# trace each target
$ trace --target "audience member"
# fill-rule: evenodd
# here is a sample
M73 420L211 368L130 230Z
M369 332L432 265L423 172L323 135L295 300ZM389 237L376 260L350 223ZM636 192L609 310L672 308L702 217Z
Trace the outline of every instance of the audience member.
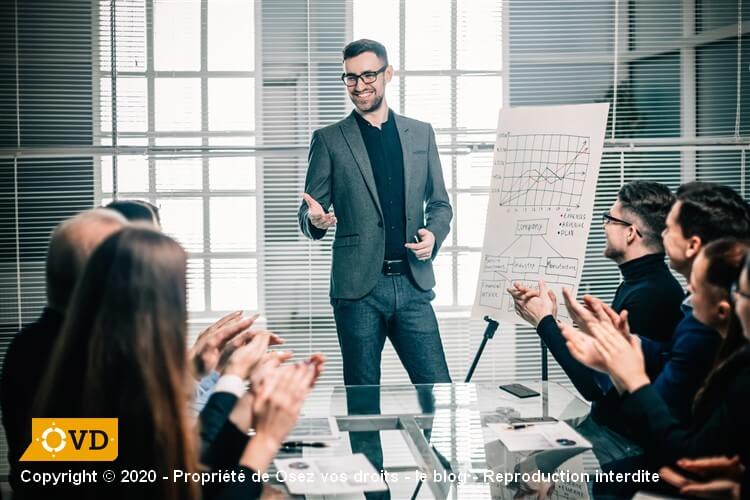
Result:
M661 235L667 215L675 199L668 187L658 183L634 180L620 188L617 199L603 218L606 242L604 256L612 260L619 266L623 279L616 291L612 304L614 311L629 310L632 329L640 335L659 341L668 341L682 317L680 305L684 297L682 289L667 267ZM557 298L542 280L539 285L539 291L529 289L517 283L509 291L513 297L517 313L534 327L552 354L581 394L588 400L594 401L602 397L605 391L596 381L596 374L573 358L568 351L556 321Z
M727 186L704 182L692 182L682 185L677 192L677 199L668 215L665 229L662 235L670 266L689 282L694 260L704 246L722 237L741 240L750 237L750 208L738 193ZM696 391L703 384L714 363L722 339L716 330L695 318L692 312L692 298L688 297L683 304L684 319L679 323L668 345L641 338L641 345L646 361L647 372L653 381L653 387L661 396L677 418L688 421ZM615 398L616 392L611 390L608 397Z
M48 249L46 264L46 283L47 303L40 317L34 322L24 327L12 340L5 356L0 384L0 399L3 410L2 418L8 444L8 459L10 466L10 485L15 488L21 487L18 475L18 460L30 442L31 436L31 412L32 404L40 386L40 382L46 370L59 334L74 287L90 255L98 244L111 234L125 226L128 221L115 211L99 208L86 211L62 222L53 231Z
M730 238L746 238L750 233L750 210L746 202L730 187L704 182L692 182L679 187L675 202L670 209L662 236L670 266L689 280L694 259L702 247L724 235ZM675 416L684 420L688 420L693 399L714 363L721 338L716 330L698 321L692 313L692 300L689 296L682 304L684 317L676 327L670 341L666 343L641 336L641 345L646 361L647 372L653 381L653 386L668 405ZM592 416L599 422L608 424L621 433L627 429L627 422L621 421L617 392L610 388L609 381L580 370L573 372L590 380L574 380L575 387L591 387L593 378L606 394L592 409ZM530 300L541 300L532 296Z
M159 477L178 469L190 472L199 471L199 445L193 422L188 415L188 390L191 366L187 355L186 253L173 239L149 229L132 227L114 234L103 242L92 255L73 297L58 345L36 403L41 416L88 417L94 415L118 416L119 422L119 454L115 463L106 466L117 469L154 469ZM250 473L267 469L286 434L294 425L302 403L318 372L314 363L270 368L254 379L252 393L243 394L227 420L236 427L236 436L220 433L206 443L210 456L235 455L234 467ZM217 391L236 382L243 384L263 359L271 336L267 333L253 333L252 340L233 349L223 368L224 376L217 382ZM192 482L158 481L149 485L134 485L132 489L119 484L106 496L128 498L136 494L143 498L198 498L201 493ZM261 485L247 480L210 491L215 498L258 498ZM101 496L103 485L94 485L92 491L78 494ZM247 428L255 428L255 436L247 441ZM64 490L54 489L47 494L63 494Z
M563 325L562 330L572 353L581 363L610 375L620 396L620 409L629 423L630 434L645 451L644 457L611 465L614 470L648 467L654 470L673 463L679 458L738 454L746 467L750 458L750 431L746 424L748 414L745 396L750 388L750 348L741 333L743 328L748 336L750 324L750 306L744 303L744 291L748 289L746 256L750 248L750 243L734 240L718 240L704 247L693 262L689 288L693 301L693 313L697 320L716 329L724 340L713 368L695 397L691 419L687 423L675 417L662 396L650 382L639 337L629 333L626 310L618 314L600 301L589 296L584 297L586 308L575 302L569 292L565 291L566 303L573 318L585 333L580 332L568 325ZM732 304L736 300L737 321Z

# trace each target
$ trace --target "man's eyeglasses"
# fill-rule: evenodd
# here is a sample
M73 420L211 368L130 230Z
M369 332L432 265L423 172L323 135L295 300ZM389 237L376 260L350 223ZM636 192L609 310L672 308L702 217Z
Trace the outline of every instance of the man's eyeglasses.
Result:
M746 299L750 299L750 293L743 292L740 288L738 283L734 282L731 286L730 291L730 295L733 300L736 296L740 296Z
M608 212L603 212L602 215L602 222L604 225L611 224L617 224L625 226L633 226L638 236L643 237L642 233L639 230L634 223L623 220L613 216Z
M376 71L366 71L360 74L347 73L341 74L341 79L347 87L356 87L358 79L360 79L366 84L370 84L376 81L379 74L383 72L388 68L388 64L386 64Z

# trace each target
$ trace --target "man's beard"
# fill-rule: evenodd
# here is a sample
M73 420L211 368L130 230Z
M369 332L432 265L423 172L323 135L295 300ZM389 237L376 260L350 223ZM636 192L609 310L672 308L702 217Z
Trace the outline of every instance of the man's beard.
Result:
M383 100L383 95L378 96L377 94L373 94L374 96L372 103L369 108L363 109L358 106L356 100L354 96L350 96L350 99L360 112L365 113L369 113L377 110L381 107Z
M604 250L604 257L614 261L618 261L624 259L624 252L613 248L607 243Z

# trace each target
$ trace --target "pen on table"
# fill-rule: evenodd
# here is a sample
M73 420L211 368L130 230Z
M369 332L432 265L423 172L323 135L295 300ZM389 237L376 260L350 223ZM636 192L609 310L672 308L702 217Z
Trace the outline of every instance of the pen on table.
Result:
M293 441L291 442L285 442L282 444L282 448L299 448L304 447L321 448L328 447L328 444L323 442L307 442Z
M543 422L524 423L526 422L513 423L509 423L509 429L516 430L534 426L539 425L545 425L554 424L558 422L553 422L541 421Z
M509 429L516 430L518 430L526 428L535 426L537 424L529 423L517 423L515 424L509 424Z

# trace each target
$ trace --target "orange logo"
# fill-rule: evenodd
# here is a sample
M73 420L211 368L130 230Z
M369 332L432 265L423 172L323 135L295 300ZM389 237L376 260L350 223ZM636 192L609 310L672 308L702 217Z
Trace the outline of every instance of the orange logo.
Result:
M114 461L118 455L118 418L32 418L32 441L20 459L22 461Z

